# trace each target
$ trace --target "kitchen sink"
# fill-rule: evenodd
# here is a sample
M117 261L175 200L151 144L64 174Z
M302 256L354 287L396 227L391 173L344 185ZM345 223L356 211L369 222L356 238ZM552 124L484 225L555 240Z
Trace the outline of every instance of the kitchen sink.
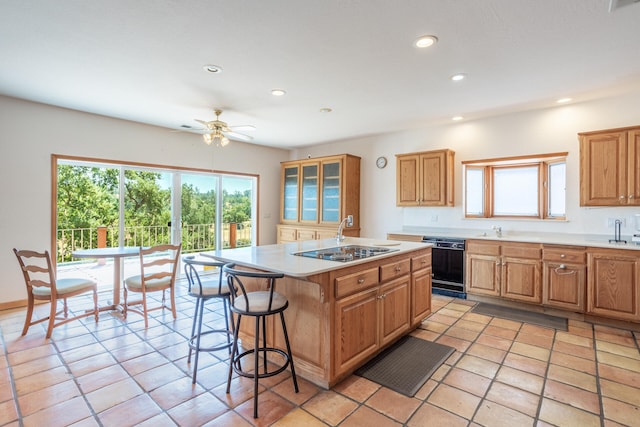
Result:
M389 248L372 246L350 245L342 246L311 250L293 253L293 255L326 260L344 262L367 258L378 255L397 250Z

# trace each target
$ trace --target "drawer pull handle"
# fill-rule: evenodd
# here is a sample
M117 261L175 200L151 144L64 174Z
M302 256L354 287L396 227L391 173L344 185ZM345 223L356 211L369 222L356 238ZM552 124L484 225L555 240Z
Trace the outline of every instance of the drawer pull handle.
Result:
M559 266L554 270L556 274L561 275L568 275L575 274L576 272L576 270L567 270L567 269L566 265L562 264Z
M400 272L401 270L401 266L400 268L399 266L395 268L396 273L397 272Z
M561 254L560 257L560 258L564 258L567 256L565 254Z
M359 278L357 282L360 284L363 284L365 281L365 279L361 278Z

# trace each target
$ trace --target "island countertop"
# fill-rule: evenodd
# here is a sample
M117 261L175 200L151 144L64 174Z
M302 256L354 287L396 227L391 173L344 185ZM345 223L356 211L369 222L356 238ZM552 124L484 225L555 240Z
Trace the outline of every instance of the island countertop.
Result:
M216 258L223 261L261 270L282 273L291 277L304 278L323 273L401 254L429 247L429 244L418 242L404 242L392 240L348 237L338 245L336 239L311 240L279 244L228 249L217 251L203 252L202 255ZM352 245L383 247L391 250L371 257L344 262L311 258L295 255L293 253L305 251L328 248Z

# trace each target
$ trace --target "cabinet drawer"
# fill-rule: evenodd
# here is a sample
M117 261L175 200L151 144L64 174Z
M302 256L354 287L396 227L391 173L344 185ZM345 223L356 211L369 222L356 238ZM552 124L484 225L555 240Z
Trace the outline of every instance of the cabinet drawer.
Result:
M537 245L529 245L507 244L503 244L502 249L502 255L506 257L522 258L531 259L541 259L541 246Z
M473 240L471 241L467 241L466 247L467 253L471 253L485 255L492 255L496 256L500 255L500 244L492 242L484 241L477 241Z
M586 252L582 250L571 249L557 248L543 248L543 260L547 261L563 263L584 264L586 263Z
M315 240L316 238L316 234L315 230L303 229L298 229L297 232L297 240Z
M430 267L432 264L432 253L424 254L411 258L411 271L417 271L424 268Z
M297 239L297 230L294 228L279 227L279 235L278 237L280 242L289 242L296 241Z
M378 268L374 267L363 271L335 278L335 293L336 298L341 298L350 295L378 284Z
M406 259L397 262L383 265L380 268L380 281L382 282L410 273L411 259Z

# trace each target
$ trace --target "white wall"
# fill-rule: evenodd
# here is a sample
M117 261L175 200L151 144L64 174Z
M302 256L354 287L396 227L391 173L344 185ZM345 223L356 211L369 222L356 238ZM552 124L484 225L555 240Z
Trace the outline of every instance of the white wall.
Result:
M276 243L275 227L279 217L279 189L280 171L279 162L288 159L289 151L235 142L223 148L207 146L198 135L187 133L174 133L167 129L99 116L0 96L0 201L0 269L3 273L0 282L0 304L24 299L26 294L17 261L12 251L13 247L43 250L51 248L51 154L67 155L232 172L259 174L260 191L259 210L260 220L259 239L260 244Z
M361 210L362 236L382 238L390 231L397 231L407 226L437 228L446 227L487 230L496 223L508 232L531 231L613 235L613 229L607 227L607 218L626 218L626 226L622 230L623 235L633 235L632 215L640 212L640 207L590 208L579 206L579 155L578 132L639 125L638 106L640 102L640 93L636 92L613 98L503 116L474 121L454 123L422 129L325 144L296 150L292 154L292 158L314 157L340 153L349 153L362 157ZM462 170L460 161L568 151L567 166L567 222L519 220L464 219L462 208ZM396 171L395 154L430 150L448 148L456 152L455 192L457 197L453 208L400 208L395 206L395 177ZM375 159L383 154L390 162L383 170L375 168Z

